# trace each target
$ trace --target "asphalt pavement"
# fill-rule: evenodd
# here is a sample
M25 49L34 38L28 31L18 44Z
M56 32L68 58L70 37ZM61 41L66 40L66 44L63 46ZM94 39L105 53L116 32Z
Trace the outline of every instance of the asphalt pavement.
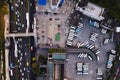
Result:
M31 49L30 37L19 37L15 38L15 42L14 42L13 38L10 38L10 46L9 50L10 48L9 59L9 65L13 64L13 67L10 67L11 70L13 70L13 75L10 74L10 76L11 80L31 80L31 67L30 62L31 64L31 60L30 47ZM8 3L11 5L9 5L10 9L10 33L25 33L27 28L27 26L26 15L27 11L31 10L32 7L36 6L35 5L33 0L14 0L14 1L12 0L12 3ZM34 12L30 11L30 22L31 22L32 20L33 22L33 13ZM18 57L15 57L15 51L14 53L15 47L15 43L17 44L17 53L16 53ZM30 30L32 31L32 24L30 23ZM28 4L28 8L27 8L26 4ZM30 10L27 10L25 9L29 9ZM30 6L31 4L31 7ZM33 9L34 11L34 8Z

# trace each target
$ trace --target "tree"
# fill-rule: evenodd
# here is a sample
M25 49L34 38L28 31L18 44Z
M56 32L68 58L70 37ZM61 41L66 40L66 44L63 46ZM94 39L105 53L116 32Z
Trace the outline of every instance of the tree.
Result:
M32 68L37 69L38 67L37 63L32 63Z
M2 7L1 12L3 14L8 14L7 6L3 6L5 7Z
M40 73L40 70L38 69L32 69L32 72L37 75L41 74Z
M42 55L40 55L38 61L42 63L45 61L45 57Z
M41 74L40 73L40 70L37 63L35 62L33 63L32 64L32 72L37 75Z
M34 57L33 56L32 61L36 61L36 58Z

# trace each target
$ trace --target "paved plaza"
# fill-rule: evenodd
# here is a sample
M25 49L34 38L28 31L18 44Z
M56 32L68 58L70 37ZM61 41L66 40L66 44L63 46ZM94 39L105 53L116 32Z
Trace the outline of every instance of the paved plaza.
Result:
M55 14L57 12L58 14L56 15L52 12L50 10L48 7L49 7L49 5L48 3L46 7L44 7L38 6L37 8L38 10L36 14L37 18L37 32L38 42L39 46L45 45L47 44L51 46L57 45L61 47L65 47L66 33L67 35L68 29L66 26L66 21L69 15L72 11L71 10L73 5L72 4L68 4L67 1L63 6L63 7L56 11L55 10ZM55 40L56 34L60 34L60 40ZM44 13L46 11L49 13ZM39 11L40 10L42 11Z

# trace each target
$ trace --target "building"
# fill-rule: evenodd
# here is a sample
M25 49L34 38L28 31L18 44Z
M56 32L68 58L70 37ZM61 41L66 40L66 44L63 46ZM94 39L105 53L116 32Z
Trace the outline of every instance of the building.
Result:
M55 10L62 6L62 5L64 2L64 0L51 0L51 4L50 7L51 5L51 10Z
M52 55L52 59L55 60L66 60L66 53L53 53Z
M46 6L47 2L47 0L38 0L38 5L41 6Z
M107 18L102 21L101 22L100 26L103 28L104 28L108 30L113 31L114 27L115 27L115 23L114 19L112 19L105 17Z
M49 80L53 80L53 76L54 72L53 74L54 68L54 67L53 63L48 63L48 75L49 73L48 78Z
M77 3L77 5L76 5L76 10L80 11L83 14L96 20L101 21L105 19L105 17L103 16L104 15L104 10L105 10L104 8L100 7L92 3L89 2L83 5L83 4L81 4L82 3L82 1ZM81 6L82 5L82 6Z
M52 53L52 54L48 61L48 79L51 80L63 80L64 78L64 61L66 61L66 53Z

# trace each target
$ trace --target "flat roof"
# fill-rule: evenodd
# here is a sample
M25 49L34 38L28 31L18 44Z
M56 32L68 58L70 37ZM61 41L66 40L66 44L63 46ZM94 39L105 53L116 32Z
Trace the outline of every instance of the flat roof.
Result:
M61 53L63 54L59 53L53 53L52 56L53 59L61 60L65 60L66 58L66 52L65 54Z
M49 72L48 70L49 74L49 80L53 80L53 69L54 67L53 63L48 63L48 68Z
M77 7L77 11L78 10L83 13L83 14L95 19L99 21L103 20L105 18L103 16L104 10L105 9L94 4L89 2L87 5L88 6L81 7Z
M47 4L47 0L38 0L38 4L41 6L45 6Z

